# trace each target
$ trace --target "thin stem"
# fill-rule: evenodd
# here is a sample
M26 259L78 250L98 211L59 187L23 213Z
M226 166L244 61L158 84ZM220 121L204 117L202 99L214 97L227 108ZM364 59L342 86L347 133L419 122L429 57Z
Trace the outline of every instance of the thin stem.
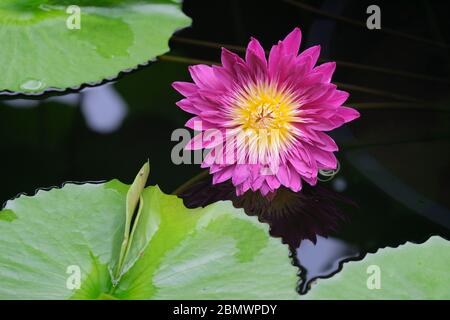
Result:
M356 150L365 148L376 147L393 146L402 144L419 143L450 140L450 136L435 136L433 137L428 137L409 139L405 139L390 141L378 141L366 143L352 143L342 144L342 148L343 152Z
M450 109L446 107L441 107L431 104L408 103L398 102L384 102L380 103L378 102L370 103L363 102L359 103L350 103L345 105L361 110L379 110L386 109L390 110L395 109L401 109L423 111L449 112L450 112Z
M359 70L370 71L413 79L429 81L448 84L450 83L450 80L446 79L423 74L414 73L406 71L392 69L355 63L346 61L338 60L334 60L339 67L344 67ZM172 39L175 42L187 44L192 45L196 45L205 47L213 49L217 49L226 48L230 50L244 53L247 49L245 47L241 46L212 42L203 40L193 39L176 36L172 37ZM319 62L325 62L329 60L319 58ZM267 50L264 51L268 54L270 52Z
M215 65L219 65L219 63L218 62L206 60L191 58L179 56L169 55L163 55L158 57L158 59L163 61L180 63L187 64L200 64Z
M316 14L325 17L336 20L355 26L360 27L367 28L366 24L359 21L331 13L327 11L318 8L304 3L300 1L288 0L282 0L285 2L292 5L305 10ZM411 40L418 42L436 46L447 49L450 48L448 44L416 36L401 32L391 29L383 27L383 28L376 31L379 32L394 36Z
M208 176L209 172L208 170L203 170L203 171L187 181L180 186L174 191L171 193L174 195L179 195L188 189L195 183L200 180Z
M213 49L217 49L226 48L230 50L241 52L245 52L246 48L242 46L220 43L208 41L196 39L186 38L177 36L173 36L170 40L180 43L193 45L197 45L210 48ZM268 53L267 49L266 51L265 49L266 54Z
M335 84L339 87L346 90L352 91L356 91L364 93L373 94L371 95L381 96L398 100L410 102L421 102L421 100L407 95L403 95L386 91L384 90L374 89L362 86L356 85L337 82L332 82Z

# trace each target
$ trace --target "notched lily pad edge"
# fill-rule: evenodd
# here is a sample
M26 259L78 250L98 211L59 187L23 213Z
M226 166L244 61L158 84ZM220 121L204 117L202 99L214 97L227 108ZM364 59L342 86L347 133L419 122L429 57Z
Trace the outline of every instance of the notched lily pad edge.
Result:
M171 37L167 42L168 51L155 57L149 59L130 68L119 71L116 75L91 82L84 82L77 86L64 88L50 87L43 90L44 91L32 92L16 91L6 90L0 91L0 100L7 100L12 98L17 99L44 99L56 96L62 96L67 94L80 93L83 89L90 88L94 88L109 83L113 83L122 79L123 77L138 71L151 65L159 61L159 57L164 55L171 51L169 46ZM192 18L189 26L180 28L175 31L172 36L183 30L192 26Z
M296 285L296 292L300 294L300 289L304 281L302 276L306 270L302 266L297 263L297 257L296 248L292 248L281 236L273 235L272 231L272 227L267 220L257 215L251 215L247 214L243 208L236 207L231 200L220 200L214 203L225 202L230 202L233 208L240 210L246 215L253 219L257 219L258 222L262 224L267 225L267 231L269 236L280 241L282 245L288 248L289 255L288 255L292 266L298 269L296 274L298 278ZM182 201L183 205L188 209L192 209L185 206L184 199L176 194L169 194L175 196ZM199 207L197 208L205 208L210 205L208 205Z
M307 295L317 280L329 279L341 272L346 264L350 262L356 262L363 261L367 255L374 255L382 249L396 249L408 244L419 245L423 244L433 237L440 237L450 242L450 238L443 235L437 234L426 236L416 241L410 240L402 242L395 246L388 246L380 247L375 250L368 251L361 255L356 256L344 259L338 263L338 267L336 271L326 276L320 276L312 278L306 283L306 269L304 268L298 263L296 248L292 248L282 240L282 237L271 235L271 226L263 219L258 216L248 216L254 218L256 218L259 222L268 226L267 229L271 237L279 239L283 246L287 246L289 250L289 258L291 261L291 265L297 268L298 270L296 274L298 278L296 285L296 291L302 296ZM5 201L1 207L0 211L5 210L8 202L13 201L22 197L33 197L38 195L42 192L47 192L56 189L62 190L66 185L75 185L80 186L88 184L95 185L116 181L125 184L116 178L111 180L83 181L67 181L58 186L44 187L36 188L34 192L30 194L25 192L19 193L14 197ZM171 194L164 193L158 185L152 185L149 187L157 187L160 191L169 196L173 196L183 202L183 199ZM232 203L231 201L221 200L220 202L228 202ZM244 215L246 213L241 209Z
M34 192L29 193L25 192L21 192L17 194L13 197L3 202L2 206L0 207L0 211L5 210L8 203L16 200L22 197L33 197L39 195L39 193L43 192L47 192L56 189L60 190L64 188L65 186L70 185L77 185L79 186L87 184L94 185L98 185L109 182L110 181L114 181L114 180L118 181L120 180L114 179L110 180L106 180L90 181L78 182L80 181L66 181L62 183L59 185L47 187L39 187L34 190Z
M368 255L376 255L380 250L387 249L397 249L409 244L416 245L421 245L425 243L434 237L439 237L445 240L450 242L450 238L440 234L433 234L424 237L417 241L409 240L403 242L396 245L391 246L387 245L382 247L377 248L376 250L372 250L368 251L363 254L341 260L338 264L336 271L326 276L321 276L315 277L311 279L307 282L302 282L301 285L304 285L304 291L302 291L300 286L299 294L303 296L308 294L311 289L313 285L315 285L317 280L329 279L342 271L344 267L344 265L350 262L360 262L364 260ZM303 272L299 276L301 277L301 281L303 281L303 277L306 275L306 271L307 270L300 266L299 267Z
M80 186L88 184L93 185L97 185L116 181L125 184L118 179L113 179L111 180L85 181L84 182L76 181L68 181L64 182L60 185L49 187L44 187L36 188L34 192L30 194L23 192L19 193L14 197L5 201L1 207L0 211L7 210L6 207L8 203L18 199L22 197L32 197L37 196L43 192L49 192L56 189L61 191L65 186L72 185ZM269 237L271 237L279 240L282 245L287 247L289 252L288 256L293 267L297 268L296 275L298 279L297 279L295 287L295 291L300 294L299 288L301 287L302 281L301 275L302 273L302 268L297 264L296 251L292 249L289 245L282 241L281 237L276 236L272 236L270 232L271 226L266 222L261 220L259 216L249 216L240 208L236 208L237 209L242 211L242 214L246 215L250 218L256 220L260 223L266 225L267 232L269 233ZM183 199L173 194L168 194L164 193L157 183L156 185L152 185L145 187L156 187L159 191L168 196L172 196L179 201L184 205ZM230 202L233 207L235 208L230 200L221 200L217 202ZM189 211L197 209L186 208Z
M407 240L396 245L389 246L388 245L364 252L364 253L343 259L338 264L336 271L326 276L320 276L311 278L308 282L306 279L306 274L307 270L298 262L297 249L292 247L283 240L282 236L276 236L272 234L272 228L269 223L269 221L259 216L251 215L251 217L257 217L258 221L269 226L268 231L271 237L280 239L281 243L289 248L289 257L291 260L291 264L299 270L297 273L298 278L296 290L301 296L307 295L317 280L329 279L342 271L344 267L344 265L350 262L356 262L363 261L367 255L373 255L384 249L396 249L408 244L419 245L423 244L433 237L440 237L450 242L450 238L443 234L438 233L425 236L416 241L412 240ZM232 201L233 208L245 210L242 208L235 207ZM178 198L182 199L184 205L184 199L180 197ZM204 208L207 206L201 206Z

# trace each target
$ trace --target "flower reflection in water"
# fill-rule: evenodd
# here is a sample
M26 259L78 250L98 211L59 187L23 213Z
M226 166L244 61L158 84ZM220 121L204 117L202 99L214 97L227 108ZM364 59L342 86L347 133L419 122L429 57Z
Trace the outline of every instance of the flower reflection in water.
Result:
M185 205L190 208L202 207L220 200L231 200L235 208L243 208L247 215L258 216L260 220L269 224L271 236L282 237L283 242L294 248L299 247L302 240L309 240L315 244L318 236L325 237L337 231L339 227L349 219L348 215L341 209L341 205L355 205L352 201L340 194L327 188L322 185L318 185L314 187L306 186L298 193L286 188L280 188L277 192L265 197L259 193L248 191L240 197L236 195L233 185L228 181L219 184L213 185L210 177L205 177L191 184L176 194L184 200Z
M338 232L339 228L349 221L350 217L344 207L356 207L356 203L337 192L329 189L321 184L313 187L305 185L299 193L286 188L280 188L276 192L263 197L259 192L248 191L241 196L237 196L233 185L229 180L213 186L210 175L206 176L180 188L176 193L183 200L185 205L190 208L202 207L220 200L231 200L235 208L243 208L247 215L258 216L260 221L268 223L270 227L270 234L275 237L280 237L284 243L288 244L293 255L294 263L301 268L301 280L298 288L300 293L306 293L314 279L321 277L327 277L339 271L341 261L358 256L358 248L347 242L331 236ZM334 187L337 191L343 189Z

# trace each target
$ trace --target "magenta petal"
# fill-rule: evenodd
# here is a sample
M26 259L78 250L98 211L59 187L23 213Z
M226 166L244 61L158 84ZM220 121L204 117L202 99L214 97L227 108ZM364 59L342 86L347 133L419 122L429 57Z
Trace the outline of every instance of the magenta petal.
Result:
M314 72L319 73L322 75L322 82L330 83L331 79L336 67L336 63L334 62L327 62L329 63L325 63L313 69Z
M289 160L292 167L293 169L294 167L295 171L299 173L303 176L309 175L311 174L311 170L309 165L299 157L291 157Z
M211 66L201 65L194 65L189 67L189 71L192 78L199 88L222 90L226 89L225 88L222 82L218 81L215 74L214 70Z
M216 154L217 149L213 149L208 152L207 153L203 160L202 165L201 163L201 168L210 168L214 165L218 165L216 163L218 160L218 158ZM212 172L211 170L210 172Z
M295 169L291 168L290 169L290 180L289 184L291 189L295 192L297 192L301 190L302 186L301 182L301 178L300 176Z
M286 165L281 165L278 170L276 174L277 177L281 184L287 187L289 187L290 183L290 175Z
M253 181L252 186L251 184L251 189L254 191L256 191L260 189L265 180L263 176L260 176L254 180Z
M280 68L286 69L292 72L295 68L295 59L297 56L299 50L301 39L301 32L299 28L295 28L283 41L279 41L278 44L272 47L269 54L268 64L268 68L271 78L276 79L282 81L286 78L285 74L283 78L283 70L280 70Z
M246 180L241 184L242 188L242 192L244 193L250 189L251 187L251 185L249 181L247 180Z
M265 59L263 60L252 51L247 51L247 65L251 71L252 76L253 74L253 78L256 82L259 79L264 79L265 75L266 77L267 65Z
M217 80L218 81L222 84L225 90L227 90L232 89L233 83L233 78L229 71L222 67L214 66L212 67L213 71Z
M249 57L249 53L252 52L265 64L267 64L267 62L264 49L263 49L258 40L252 37L251 40L248 45L246 53L246 60L248 63Z
M264 196L265 196L270 192L272 191L266 182L264 181L261 186L260 189L261 194Z
M302 52L296 59L296 63L300 65L305 65L308 67L308 71L312 69L317 62L318 58L319 58L321 49L320 45L316 45L316 46L311 47Z
M302 36L301 31L297 26L292 32L288 34L282 42L281 44L282 48L284 54L292 54L297 55L299 50Z
M195 84L186 82L175 82L171 84L176 90L184 96L187 97L194 95L197 92L198 88Z
M348 98L349 97L349 93L339 90L335 90L335 91L332 96L328 98L327 103L339 106L343 104Z
M208 110L207 111L203 111L200 115L202 119L207 121L211 123L220 124L227 120L224 115L223 112L217 111L212 111Z
M249 170L248 170L247 166L243 165L236 165L232 176L232 181L234 185L238 185L242 183L247 179L250 174Z
M305 90L302 94L302 100L303 106L307 107L308 103L309 104L319 103L322 99L321 99L326 93L329 88L329 84L320 83L316 83L318 84L305 88ZM321 77L318 73L314 76L316 77L316 81L320 79Z
M204 131L210 129L214 129L218 126L206 120L205 120L198 116L197 116L190 119L186 122L185 126L191 129L198 131Z
M352 108L341 106L343 107L338 108L338 115L343 118L345 122L348 122L360 117L360 113L356 110Z
M274 176L266 176L266 182L271 190L272 191L278 189L280 186L280 181Z
M189 113L194 114L198 114L199 112L200 111L196 108L195 107L189 99L183 99L179 101L175 104L183 110Z
M331 152L338 151L338 147L334 140L331 137L324 133L319 131L316 132L316 134L320 139L321 140L320 143L317 143L316 146L321 149L325 151Z
M204 148L203 141L203 134L201 133L199 133L190 140L185 147L185 150L198 150Z
M238 185L240 186L235 186L236 188L236 195L238 196L242 196L244 193L242 186L243 185Z
M310 128L314 130L325 131L329 131L341 125L343 123L339 123L340 118L339 120L338 118L332 119L320 118L322 119L318 119L315 121L310 123ZM335 120L337 121L332 121Z
M215 184L223 182L231 178L234 170L234 168L233 166L230 166L226 167L219 172L215 173L213 176L213 184Z
M306 182L312 186L315 186L317 183L318 182L317 175L313 177L302 177L302 179L306 181Z
M239 62L242 63L244 63L243 59L241 58L236 54L232 52L225 48L222 48L221 61L224 68L230 71L233 71L234 65Z
M314 158L317 162L319 168L331 170L336 169L337 165L337 160L333 153L331 152L324 151L312 146L309 149Z

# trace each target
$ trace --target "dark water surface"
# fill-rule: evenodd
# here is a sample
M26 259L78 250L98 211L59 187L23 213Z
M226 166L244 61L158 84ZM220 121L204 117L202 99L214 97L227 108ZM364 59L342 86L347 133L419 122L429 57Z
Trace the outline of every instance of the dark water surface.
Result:
M342 168L336 176L314 188L306 188L299 196L284 190L275 202L268 203L254 195L236 199L229 185L211 186L208 179L200 180L181 194L188 206L199 206L229 198L239 207L271 224L273 236L281 237L290 245L302 269L302 282L298 290L305 292L316 277L328 277L337 272L345 260L361 258L384 247L396 247L408 241L422 243L433 234L450 238L450 104L449 87L450 61L449 48L366 29L302 9L282 1L226 1L202 3L186 0L185 10L194 20L193 28L180 32L171 43L173 56L218 61L220 51L212 45L189 44L184 40L193 39L244 46L250 36L258 37L267 48L298 25L303 29L302 50L314 44L322 44L322 59L338 60L335 82L352 94L348 103L360 108L362 118L332 133L342 150L337 154ZM67 181L92 181L116 178L129 183L147 157L152 165L150 183L159 185L168 194L201 171L198 165L174 165L171 160L171 151L176 142L171 141L172 131L183 126L190 116L174 106L179 97L169 85L176 80L189 80L186 64L165 60L147 66L112 83L70 94L41 97L0 97L0 169L1 175L0 202L4 202L22 192L33 194L38 187L58 186ZM444 1L431 1L414 4L410 1L376 1L382 9L383 27L439 42L450 42L449 22L444 13L448 12ZM306 2L339 16L345 16L365 23L368 1L333 1Z

